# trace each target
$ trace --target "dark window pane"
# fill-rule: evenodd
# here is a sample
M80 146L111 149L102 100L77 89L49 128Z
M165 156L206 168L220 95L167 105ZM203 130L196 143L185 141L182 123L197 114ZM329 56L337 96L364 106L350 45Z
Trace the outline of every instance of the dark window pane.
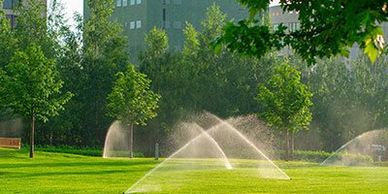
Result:
M13 5L13 0L5 0L3 3L3 8L6 9L12 9Z

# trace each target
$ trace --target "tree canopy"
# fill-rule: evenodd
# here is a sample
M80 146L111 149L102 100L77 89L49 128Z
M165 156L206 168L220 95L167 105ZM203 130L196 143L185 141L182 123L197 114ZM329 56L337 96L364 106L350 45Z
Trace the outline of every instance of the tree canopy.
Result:
M299 14L300 29L287 33L287 27L281 25L276 29L271 30L269 26L262 25L260 19L263 13L267 11L269 5L272 0L237 0L249 9L249 17L236 23L229 22L225 28L225 32L217 41L218 44L226 44L229 49L242 53L259 57L273 49L279 49L285 46L290 46L310 64L315 63L316 58L330 57L339 54L347 56L351 47L356 43L363 49L365 53L373 63L383 51L384 47L383 31L380 24L388 21L388 9L386 0L360 0L356 1L342 0L334 0L330 1L324 0L293 0L289 1L283 0L279 1L284 12L295 12Z
M109 114L113 117L121 121L126 124L145 125L148 120L156 116L156 111L158 107L158 103L160 96L151 91L150 88L151 81L143 74L137 71L133 65L128 65L126 72L119 72L117 75L117 79L113 87L112 92L108 96L108 104Z
M304 128L308 127L312 119L312 113L309 108L313 105L312 100L312 94L307 86L301 82L301 73L297 70L287 63L285 63L276 67L272 76L265 84L259 84L259 92L256 98L262 109L259 113L259 117L266 121L271 126L278 130L286 132L286 157L289 159L290 144L294 144L292 140L290 143L289 132L294 133Z
M266 84L259 84L259 93L256 100L261 104L263 110L260 114L260 117L264 119L267 123L280 130L287 130L293 132L297 131L308 126L312 118L311 110L309 109L312 105L312 94L307 86L301 82L301 74L294 68L288 64L285 63L276 67L270 80L268 80Z

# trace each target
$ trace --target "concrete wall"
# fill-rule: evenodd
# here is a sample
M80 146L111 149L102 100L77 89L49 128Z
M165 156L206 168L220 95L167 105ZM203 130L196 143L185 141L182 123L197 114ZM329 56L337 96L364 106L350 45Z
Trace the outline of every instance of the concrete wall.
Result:
M112 16L112 20L117 21L124 26L124 35L128 36L130 54L132 59L137 58L139 52L144 49L144 40L145 36L153 27L164 28L169 36L170 48L174 50L182 48L184 39L182 30L184 29L186 21L194 25L193 26L199 30L201 27L201 22L204 18L208 7L215 3L220 6L223 12L227 13L230 19L234 19L238 20L247 15L247 12L234 0L139 0L115 0L115 10ZM87 0L84 0L84 16L87 20L89 16L89 10L87 6ZM142 26L138 28L136 24L140 21ZM135 22L135 26L134 28L133 22Z

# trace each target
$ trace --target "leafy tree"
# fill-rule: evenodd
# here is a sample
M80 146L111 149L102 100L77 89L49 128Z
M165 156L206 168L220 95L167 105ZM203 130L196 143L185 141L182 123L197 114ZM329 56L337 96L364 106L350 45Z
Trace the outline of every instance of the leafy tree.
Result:
M301 74L294 68L288 64L285 63L276 67L272 76L265 84L259 84L259 92L256 98L258 103L261 105L262 109L259 113L259 116L271 126L286 133L286 153L287 159L289 159L290 143L289 133L294 133L303 128L307 128L312 119L312 115L310 108L312 105L312 94L307 86L301 82Z
M10 60L12 58L13 52L15 49L16 40L15 39L12 35L12 31L10 23L11 22L6 16L3 9L0 9L0 43L1 41L0 48L0 68L3 68ZM0 5L3 5L3 1L1 0L0 1Z
M197 57L198 51L199 53L200 42L198 38L199 34L192 24L191 24L187 22L186 25L186 26L183 31L185 39L185 40L182 52L183 56L188 60L192 57Z
M140 68L141 72L145 74L152 80L151 89L162 96L159 104L160 108L158 110L158 117L152 120L149 124L151 126L155 141L160 143L161 138L165 135L168 130L167 123L173 125L174 121L181 115L182 105L182 98L179 97L186 94L185 82L182 78L185 72L185 68L181 66L181 58L180 53L173 52L167 48L169 48L169 41L166 31L162 29L154 28L145 36L146 47L145 51L140 56L140 62L141 60Z
M90 16L80 27L83 35L82 46L82 57L81 61L82 75L78 80L82 83L78 92L80 103L82 110L81 115L83 135L82 143L87 144L102 145L105 132L111 121L106 115L107 111L106 107L107 103L106 100L109 93L113 86L114 80L114 75L118 72L122 71L129 62L127 50L127 40L122 34L122 26L111 20L111 16L115 7L114 0L95 0L87 2L90 12Z
M312 110L314 117L312 122L314 127L318 130L322 140L323 148L328 151L336 150L338 147L357 136L369 130L384 128L387 124L387 112L388 102L386 97L386 93L388 86L388 81L386 78L386 71L387 65L384 61L387 56L383 56L373 64L368 61L365 56L361 56L360 58L344 63L342 59L331 59L319 60L307 79L314 94L313 100L314 104Z
M151 91L150 88L151 81L143 74L137 71L133 65L128 65L126 72L119 72L117 75L117 79L111 92L108 96L108 104L109 114L116 119L121 121L129 126L130 134L130 157L134 156L133 155L133 125L146 125L147 121L153 118L157 115L156 111L158 107L158 103L160 96Z
M388 5L386 1L382 0L378 0L372 1L368 0L352 1L336 0L332 1L321 0L311 1L291 1L281 0L280 2L284 12L295 12L299 13L300 29L290 33L286 33L286 27L282 24L277 30L272 30L267 26L263 26L257 18L268 9L271 0L265 0L261 1L253 0L237 0L249 9L249 17L235 24L231 22L225 27L225 33L217 42L226 44L228 48L234 51L260 57L274 48L279 49L287 45L292 46L293 49L311 64L315 62L316 57L322 58L340 54L347 56L354 43L358 43L373 63L382 52L384 46L383 33L380 24L388 21Z
M71 98L72 94L68 92L62 95L61 94L61 90L63 82L60 79L54 61L46 58L42 50L38 45L31 45L24 51L20 51L16 52L10 63L6 67L6 73L2 77L1 83L4 83L3 93L0 94L6 98L6 106L12 110L17 114L23 115L27 119L31 119L30 152L30 158L34 157L35 120L46 122L48 121L49 117L57 115L59 111L63 109L63 105Z

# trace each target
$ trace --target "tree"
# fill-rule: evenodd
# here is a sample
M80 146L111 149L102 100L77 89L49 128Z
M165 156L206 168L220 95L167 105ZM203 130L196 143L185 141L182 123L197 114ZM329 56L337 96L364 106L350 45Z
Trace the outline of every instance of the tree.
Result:
M128 65L125 72L119 72L117 75L117 79L111 92L108 96L108 105L109 115L116 119L121 121L129 126L130 134L129 149L130 147L130 157L134 156L133 155L133 125L145 125L149 119L153 118L157 115L156 111L158 107L159 95L150 90L150 86L151 82L145 75L137 71L133 65Z
M277 30L272 30L267 26L263 26L258 18L267 10L271 0L237 0L249 9L249 17L235 24L231 22L226 26L224 35L217 40L218 44L224 43L231 50L250 55L261 57L266 53L273 49L279 49L285 46L290 46L310 64L315 63L316 58L330 57L339 54L347 56L351 47L356 43L362 47L373 63L380 54L381 54L384 48L383 32L380 24L388 21L388 5L386 1L382 0L378 0L372 1L368 0L350 1L338 0L328 1L324 0L306 1L295 1L279 0L284 12L295 12L299 13L300 29L290 33L286 33L286 26L280 25Z
M10 63L5 67L5 73L2 77L1 83L5 86L1 95L5 97L6 107L12 109L14 113L22 115L27 119L31 119L30 150L30 158L34 157L35 120L47 122L49 117L57 115L59 111L63 109L63 105L72 97L72 94L68 92L64 94L61 94L61 90L63 82L60 79L54 61L46 58L41 48L36 45L31 45L24 51L20 51L16 52Z
M263 109L259 112L259 116L271 126L286 133L286 156L289 160L290 148L290 141L289 134L297 132L302 128L307 128L312 119L312 115L310 108L312 105L312 94L307 86L301 82L301 74L294 68L288 64L285 63L276 67L272 76L266 84L259 84L259 91L256 99Z
M90 17L85 20L81 30L83 35L81 69L82 67L82 77L79 78L82 84L77 97L80 101L81 107L83 109L81 114L83 135L82 143L87 144L101 145L105 136L105 132L111 122L110 118L106 116L107 111L106 107L107 103L106 100L109 93L113 86L116 73L125 70L125 65L129 63L129 56L127 52L127 40L122 34L122 26L116 22L112 21L111 18L115 5L113 0L95 0L87 2L90 12Z
M0 68L3 68L10 60L12 58L13 52L15 49L16 40L15 39L12 35L11 22L6 16L3 9L0 9L0 59ZM1 0L0 1L0 5L3 5L3 1Z
M388 80L386 74L387 64L385 61L387 56L383 56L373 64L364 56L361 56L344 64L343 59L332 59L318 60L316 65L311 72L307 79L310 87L314 94L313 100L314 106L312 110L314 117L311 125L318 130L321 137L323 146L326 151L333 151L343 144L361 134L370 130L383 128L387 126L387 117L388 103L387 96Z

